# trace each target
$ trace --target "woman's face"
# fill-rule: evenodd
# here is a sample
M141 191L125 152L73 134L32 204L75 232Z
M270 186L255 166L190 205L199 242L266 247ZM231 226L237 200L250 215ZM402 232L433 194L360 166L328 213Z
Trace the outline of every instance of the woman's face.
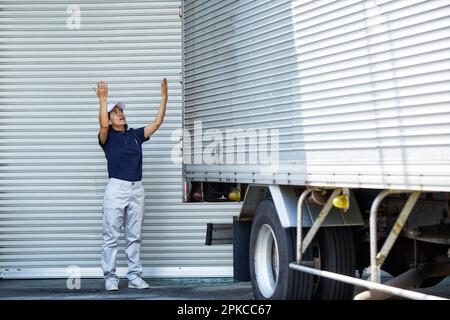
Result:
M126 118L125 114L121 108L117 106L110 111L109 117L111 125L116 127L120 126L124 126L126 123Z

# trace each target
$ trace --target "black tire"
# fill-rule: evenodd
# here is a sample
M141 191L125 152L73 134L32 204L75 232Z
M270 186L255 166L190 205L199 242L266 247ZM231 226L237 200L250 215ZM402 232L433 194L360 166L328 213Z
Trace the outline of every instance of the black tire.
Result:
M250 274L254 296L258 300L280 300L311 299L313 285L312 280L312 275L294 270L289 268L288 263L295 261L295 228L284 229L281 225L275 207L272 201L268 200L264 200L258 206L251 228L249 256L250 264ZM278 250L278 277L275 275L276 265L273 260L267 261L266 268L263 268L264 272L257 272L262 268L258 267L265 264L256 261L262 261L263 252L273 252L275 246ZM274 236L272 248L267 247L262 247L262 242L263 234L267 234L272 231ZM267 285L268 281L263 280L268 279L273 280L274 286Z
M289 269L289 263L295 261L296 239L296 228L284 229L281 225L273 201L265 200L258 206L252 225L250 239L250 275L255 299L271 299L275 300L286 299L302 299L339 300L352 298L354 287L345 283ZM304 260L310 260L314 258L319 260L321 269L351 276L355 276L355 251L352 230L347 227L325 227L320 229L317 235L318 240L313 241L304 256ZM257 270L255 266L258 259L255 255L262 250L257 245L259 233L267 233L268 228L272 230L278 250L278 277L274 289L268 291ZM265 268L261 270L274 269L273 265ZM269 259L262 259L270 265ZM267 272L269 279L271 273Z
M355 262L355 250L352 230L348 227L325 227L320 229L317 235L318 239L318 246L320 261L320 269L333 272L354 277L356 269ZM346 283L327 278L319 277L316 284L316 289L313 295L313 299L322 300L345 300L352 299L354 291L354 286Z

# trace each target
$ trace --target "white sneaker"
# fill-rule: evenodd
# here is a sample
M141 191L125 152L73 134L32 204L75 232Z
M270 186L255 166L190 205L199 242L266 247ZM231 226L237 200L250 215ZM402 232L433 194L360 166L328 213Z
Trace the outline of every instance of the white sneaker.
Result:
M128 288L143 289L148 289L149 287L149 286L142 278L138 277L128 282Z
M114 278L107 278L105 282L105 290L108 291L118 291L119 289L118 284L118 280Z

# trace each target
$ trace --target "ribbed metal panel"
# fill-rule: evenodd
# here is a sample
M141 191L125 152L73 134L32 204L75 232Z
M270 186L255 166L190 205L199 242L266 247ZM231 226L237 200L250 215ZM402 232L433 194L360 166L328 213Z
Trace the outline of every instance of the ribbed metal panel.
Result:
M181 69L181 20L179 16L180 1L152 1L80 0L75 2L81 8L81 29L67 29L66 22L71 14L66 11L74 2L66 0L40 1L0 0L0 277L54 277L65 276L66 268L71 265L81 266L83 276L100 276L101 226L102 199L107 182L106 161L97 141L98 123L98 101L91 87L99 80L108 81L110 90L110 100L123 99L128 103L127 118L130 127L140 127L154 119L160 104L160 80L167 76L169 83L169 101L164 125L144 146L144 187L146 191L146 215L143 230L142 260L145 276L232 276L232 249L230 245L204 246L206 222L231 223L231 216L238 212L238 204L198 204L182 203L182 164L171 162L171 153L180 141L172 135L174 130L182 127L181 86L178 79ZM122 241L119 256L119 273L124 274L126 267Z
M185 75L185 127L193 132L195 122L201 121L203 130L217 129L224 133L226 129L279 129L279 167L246 163L239 166L226 164L205 165L196 163L186 166L186 176L192 180L227 181L374 188L390 188L450 191L450 128L448 124L450 116L450 7L449 1L431 0L410 0L394 1L378 0L302 1L226 0L218 2L185 0ZM200 153L192 148L191 154ZM222 156L228 153L223 147Z

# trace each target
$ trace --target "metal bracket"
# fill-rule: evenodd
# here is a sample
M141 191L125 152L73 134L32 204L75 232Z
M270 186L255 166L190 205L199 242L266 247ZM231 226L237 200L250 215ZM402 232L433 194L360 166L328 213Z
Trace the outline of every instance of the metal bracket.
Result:
M377 216L378 208L384 198L391 194L395 194L411 192L412 191L390 190L385 190L378 194L371 206L369 221L370 227L369 231L370 233L370 264L371 276L370 278L372 282L381 283L380 275L381 267L393 246L406 222L406 221L410 214L420 195L420 191L413 191L409 197L384 243L382 248L377 255Z
M306 198L313 190L309 189L305 190L301 195L298 202L297 209L298 207L297 220L297 263L301 264L302 257L314 237L318 231L320 227L325 220L333 206L332 202L334 198L338 196L342 192L342 188L336 188L332 193L308 232L303 240L302 237L302 209L303 203Z

